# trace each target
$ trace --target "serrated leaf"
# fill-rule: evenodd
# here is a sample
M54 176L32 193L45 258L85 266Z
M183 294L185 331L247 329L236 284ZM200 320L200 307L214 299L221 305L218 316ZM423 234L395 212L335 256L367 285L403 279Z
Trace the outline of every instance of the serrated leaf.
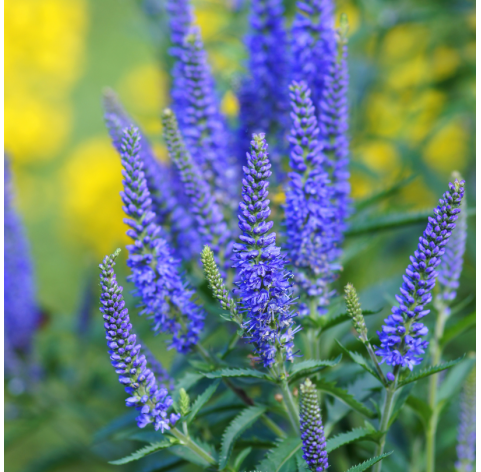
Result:
M233 469L237 472L245 459L250 453L252 451L252 447L248 447L244 449L237 455L233 465Z
M362 472L385 458L391 454L392 454L392 450L391 452L385 453L381 455L372 458L362 463L350 468L347 472Z
M378 380L381 382L381 380L378 375L375 371L369 364L367 360L360 354L356 352L350 351L346 348L337 340L336 341L337 343L340 347L355 363L359 365L365 370Z
M441 348L443 347L453 339L463 332L476 325L476 312L474 312L462 318L457 322L451 325L446 327L444 334L440 341Z
M419 373L409 375L406 379L403 380L398 383L398 389L408 384L437 373L447 369L454 366L463 360L465 356L458 358L458 359L434 366L429 367L420 371Z
M421 420L425 429L428 424L432 415L432 411L429 405L424 401L416 397L410 395L407 399L406 403L418 416Z
M199 411L210 399L215 392L221 380L217 380L210 386L200 395L196 399L192 405L191 410L189 414L185 419L188 425L193 420Z
M352 322L352 317L347 313L343 313L333 318L327 319L321 326L322 330L325 331L340 324L348 321ZM362 313L364 316L368 316L376 314L382 311L383 307L376 310L363 310ZM323 320L323 317L319 319Z
M266 380L270 380L270 377L266 374L262 372L252 369L232 369L229 368L202 374L206 377L212 379L228 377L240 377L257 378Z
M433 215L432 209L412 212L394 212L367 219L351 222L349 227L345 234L348 236L356 236L362 234L377 232L421 223L427 223L427 218ZM476 214L476 209L472 207L467 210L468 217Z
M344 445L370 436L372 432L364 428L356 428L346 433L342 433L327 440L327 452L329 453Z
M228 462L235 440L250 426L266 411L266 407L256 406L252 406L243 410L229 425L226 429L223 435L220 455L219 458L219 468L221 469L225 468Z
M287 438L279 442L277 446L271 451L267 455L257 467L256 467L259 471L278 472L287 461L296 455L302 446L301 439L297 437L298 438Z
M110 461L109 463L115 465L120 465L139 460L140 459L148 455L152 454L168 447L172 446L172 444L169 440L165 440L155 443L153 443L138 450L128 456L114 461Z
M339 355L336 359L330 360L314 360L314 359L303 361L293 365L288 378L289 382L294 382L300 378L308 376L314 374L319 371L326 367L330 367L338 364L342 358L342 355Z
M337 398L350 407L367 417L372 419L377 417L376 413L371 410L363 404L357 400L349 393L345 390L339 387L336 387L335 382L329 382L322 380L317 380L313 382L319 390L323 391Z

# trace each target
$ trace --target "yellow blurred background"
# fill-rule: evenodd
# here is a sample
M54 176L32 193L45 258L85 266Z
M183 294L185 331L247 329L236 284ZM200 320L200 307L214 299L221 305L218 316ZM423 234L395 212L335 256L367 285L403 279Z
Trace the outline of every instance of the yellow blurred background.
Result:
M19 208L27 226L36 263L40 301L52 312L69 312L78 304L79 282L95 261L116 245L126 243L119 193L121 185L120 164L103 126L100 100L102 89L109 85L117 91L128 110L154 140L160 156L165 156L160 139L159 109L168 104L169 76L161 41L156 41L155 26L143 12L141 2L125 0L6 0L5 5L5 149L11 157ZM353 196L359 198L402 177L415 173L420 175L402 192L403 204L412 208L426 208L433 204L454 167L467 175L474 164L473 105L475 98L475 19L474 6L457 11L454 20L447 9L437 9L434 1L427 4L434 13L405 16L405 2L400 4L398 12L390 5L383 7L372 1L360 2L340 0L337 5L338 12L347 12L350 24L352 99L352 170ZM242 70L245 57L241 40L246 28L246 10L235 11L228 0L194 1L197 17L215 74L219 77L223 111L234 121L237 113L236 79ZM287 2L287 11L293 13L293 2Z

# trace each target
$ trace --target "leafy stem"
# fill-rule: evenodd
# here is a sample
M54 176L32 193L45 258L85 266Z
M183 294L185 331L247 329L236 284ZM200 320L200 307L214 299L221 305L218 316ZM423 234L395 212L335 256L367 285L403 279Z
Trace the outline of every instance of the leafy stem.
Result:
M434 472L435 468L435 440L438 421L438 411L436 407L437 399L438 375L432 375L429 380L428 403L432 413L426 427L426 472ZM442 301L437 300L436 306L437 310L437 317L434 335L430 344L430 352L433 365L437 365L441 362L442 349L440 341L444 333L445 320L447 319L446 306Z
M201 458L205 461L210 465L215 466L218 464L213 457L206 451L197 444L190 438L184 434L176 428L173 428L169 430L170 435L171 434L177 439L178 439L180 443L191 450L195 454Z
M222 380L227 387L233 391L238 397L242 402L249 406L254 406L255 404L254 400L245 392L245 390L234 385L230 379L223 377ZM273 421L265 414L262 414L261 420L275 435L282 438L286 436L283 430ZM220 367L220 362L216 357L212 355L204 348L200 342L196 346L198 353L208 362L213 363L216 367Z
M384 450L388 427L392 411L395 393L397 386L400 370L398 365L394 368L395 380L388 385L385 390L385 395L380 425L379 430L382 435L376 448L375 456L379 456L383 454ZM381 472L382 465L382 461L380 461L373 467L373 472Z

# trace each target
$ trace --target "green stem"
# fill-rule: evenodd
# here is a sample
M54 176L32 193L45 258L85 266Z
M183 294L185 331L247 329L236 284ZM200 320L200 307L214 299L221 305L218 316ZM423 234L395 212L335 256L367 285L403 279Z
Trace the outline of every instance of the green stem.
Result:
M256 404L253 399L249 397L247 393L242 389L235 386L230 379L226 378L222 378L223 383L230 389L247 405L252 406ZM283 438L287 436L282 429L277 426L265 413L261 417L261 421L277 436ZM201 356L208 362L212 362L215 366L219 366L218 360L213 356L204 348L200 342L196 344L196 348Z
M298 408L295 402L288 384L287 378L288 378L287 372L282 358L279 359L277 364L279 369L281 372L280 379L281 377L281 387L283 394L284 403L289 419L294 430L297 434L300 430L300 426L299 413Z
M381 381L386 388L388 385L388 383L385 378L384 374L378 362L378 360L376 356L370 343L369 342L365 342L364 344L373 363Z
M376 448L375 456L383 455L385 444L389 422L392 410L394 397L397 385L399 373L399 370L395 371L395 380L386 388L385 392L385 396L381 419L379 431L383 433ZM382 466L382 461L377 462L373 468L373 472L381 472Z
M240 338L240 337L236 332L231 338L231 339L226 349L220 356L221 359L223 359L234 349L237 344L237 343Z
M318 337L318 333L316 328L311 328L308 332L308 338L311 349L312 357L313 359L318 360L320 356L320 345ZM309 315L312 320L316 320L318 318L317 309L317 304L318 300L314 297L311 297L309 301L309 309L310 315Z
M177 428L173 428L168 431L181 442L181 444L188 448L194 453L204 460L210 465L217 465L217 463L213 457L206 451L188 437L181 432Z
M428 401L431 411L431 415L426 430L426 472L435 472L435 457L436 453L435 442L437 427L439 416L436 406L437 400L438 376L435 374L430 376L429 383ZM441 359L442 351L439 342L443 335L446 317L446 307L443 303L438 301L437 306L438 310L434 335L430 342L430 350L432 365L438 365Z

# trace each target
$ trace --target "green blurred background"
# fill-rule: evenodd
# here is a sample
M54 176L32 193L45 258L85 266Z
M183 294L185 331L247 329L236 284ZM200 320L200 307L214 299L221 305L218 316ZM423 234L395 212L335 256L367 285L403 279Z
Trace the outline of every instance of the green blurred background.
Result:
M37 356L44 367L47 380L38 385L36 399L15 397L7 390L6 470L114 470L104 461L122 454L122 450L92 440L92 434L124 411L123 392L117 385L108 364L100 323L94 323L87 338L82 338L80 313L96 280L96 265L104 254L127 242L119 193L121 186L120 162L113 149L103 122L101 91L109 86L118 93L126 108L154 141L160 159L166 159L158 111L169 104L170 62L166 55L167 41L164 18L145 15L143 2L132 0L5 0L5 148L11 156L18 207L27 228L34 260L39 302L45 314L36 344ZM337 12L347 12L350 28L352 195L359 199L414 173L417 177L388 203L390 209L431 209L444 190L454 169L466 177L469 207L475 204L474 158L475 60L475 5L473 1L447 0L348 0L337 1ZM243 40L247 25L247 7L236 8L233 0L194 0L196 14L217 81L223 110L234 123L238 110L236 91L246 56ZM387 232L367 242L365 251L347 263L343 278L354 282L373 306L393 295L422 226L414 226L403 230ZM475 236L470 228L460 299L474 292L475 266ZM448 358L474 348L474 332L468 332L448 349ZM172 361L157 338L149 340L152 350L162 354L166 366ZM290 20L295 9L293 0L284 3ZM474 218L469 218L469 226L474 229Z

